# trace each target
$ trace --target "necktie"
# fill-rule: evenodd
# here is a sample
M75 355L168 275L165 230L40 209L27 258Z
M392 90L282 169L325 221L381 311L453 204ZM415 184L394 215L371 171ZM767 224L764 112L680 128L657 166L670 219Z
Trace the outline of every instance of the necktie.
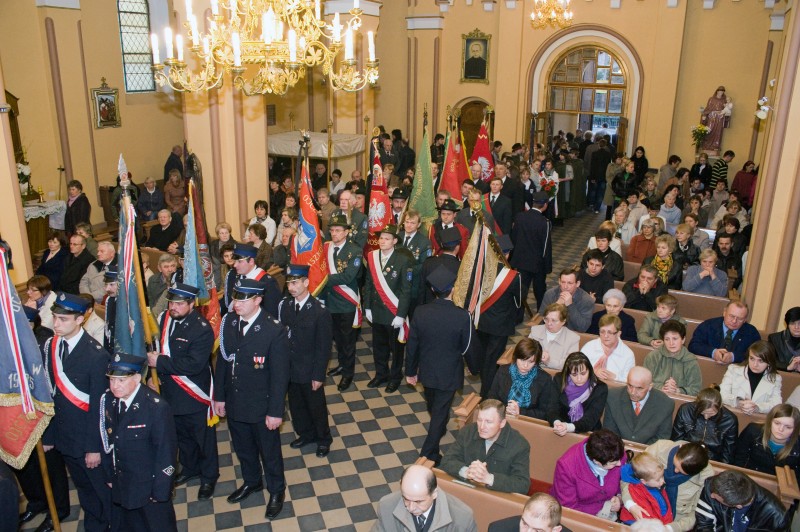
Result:
M730 351L732 347L733 339L733 330L729 328L725 335L723 347L727 350Z
M407 248L409 244L411 237L407 236L406 235L403 246Z
M337 245L336 247L334 247L333 257L333 261L336 262L340 249Z
M246 327L248 326L248 321L242 320L241 319L240 326L240 330L243 335L244 335Z
M300 304L296 302L295 303L295 313L299 314L300 310Z
M490 206L493 207L495 203L496 196L491 196L490 202Z
M422 531L424 529L425 521L425 517L424 515L420 515L416 517L416 526L418 531Z
M66 340L62 339L60 343L60 348L59 357L62 362L66 359L69 353L67 342Z
M177 322L174 320L172 320L170 325L170 329L168 335L171 336L173 335L176 325Z
M398 224L399 222L399 214L395 212L394 217L395 224Z
M127 410L127 405L124 401L120 401L120 405L119 410L120 415L125 414Z
M641 403L638 401L636 401L635 404L635 414L638 416L640 414L641 410Z

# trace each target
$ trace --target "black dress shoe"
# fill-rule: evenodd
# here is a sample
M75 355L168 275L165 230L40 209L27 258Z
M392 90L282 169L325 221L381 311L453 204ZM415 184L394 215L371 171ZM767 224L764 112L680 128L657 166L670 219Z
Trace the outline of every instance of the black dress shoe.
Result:
M300 437L298 437L298 438L294 440L289 444L291 448L296 449L298 449L308 444L309 442Z
M316 452L316 456L321 458L326 456L329 454L330 450L330 446L328 445L318 445Z
M36 529L35 532L53 532L55 529L54 524L51 518L48 515Z
M337 388L340 392L344 391L349 388L352 382L353 378L352 376L345 376L343 377L342 377L338 385L337 384Z
M332 377L342 374L344 370L342 366L340 365L327 371L327 376Z
M39 514L44 512L44 510L37 511L27 510L23 513L19 514L19 524L21 525L30 521L35 518Z
M202 483L198 493L198 500L206 500L210 499L213 495L215 489L216 481L212 482Z
M387 393L392 393L398 390L399 384L398 382L391 382L387 385L386 390Z
M236 490L227 497L227 501L230 503L236 503L240 502L244 500L250 495L255 492L263 489L263 483L259 483L256 485L249 485L245 484Z
M183 485L192 480L196 478L199 478L200 474L192 474L188 475L183 473L181 473L176 476L174 483L176 487Z
M377 387L387 383L388 379L384 378L380 379L376 377L369 381L367 385L368 388L377 388Z
M284 500L284 492L274 494L270 494L270 496L265 515L269 519L273 519L279 515L282 509Z

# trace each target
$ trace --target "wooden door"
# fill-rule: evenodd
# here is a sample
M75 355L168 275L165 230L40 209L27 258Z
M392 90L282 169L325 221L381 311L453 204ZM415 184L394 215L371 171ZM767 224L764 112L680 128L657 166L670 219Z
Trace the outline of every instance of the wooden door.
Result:
M624 152L626 156L629 157L634 154L625 153L626 149L628 122L627 118L620 117L615 140L615 145L618 153L623 154Z
M461 109L460 120L460 128L463 133L465 146L467 150L467 155L471 154L477 139L481 124L484 118L484 111L487 106L486 103L478 101L467 102Z

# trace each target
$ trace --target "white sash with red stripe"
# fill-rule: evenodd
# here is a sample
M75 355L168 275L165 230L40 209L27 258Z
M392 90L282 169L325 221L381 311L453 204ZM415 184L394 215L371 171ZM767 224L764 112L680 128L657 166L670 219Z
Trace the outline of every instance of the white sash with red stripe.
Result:
M503 267L496 277L492 289L488 298L481 302L480 309L481 313L484 313L502 296L513 281L517 272L512 269Z
M378 265L380 263L379 256L382 250L378 249L371 252L368 256L368 263L372 277L375 281L375 287L378 294L385 306L396 316L398 311L399 299L389 287L382 270ZM408 338L410 322L407 316L404 321L403 326L399 328L398 341L405 343Z
M216 416L213 405L214 386L213 375L211 375L209 394L207 394L195 383L185 376L171 375L171 377L189 396L201 403L208 406L207 418L210 427L214 425L213 421ZM172 322L172 319L168 312L164 312L164 322L162 328L161 339L162 355L171 357L169 342L169 329Z
M334 291L348 302L356 307L356 311L353 323L353 328L358 328L362 326L362 313L361 300L359 292L354 290L345 284L340 285L332 285ZM326 242L329 274L333 275L339 273L336 268L333 257L334 247L331 242Z
M49 351L52 364L54 371L54 377L55 385L70 402L78 408L86 412L89 411L90 396L77 388L69 379L63 369L63 363L57 352L57 347L63 338L56 336L50 339ZM56 390L52 390L54 396Z

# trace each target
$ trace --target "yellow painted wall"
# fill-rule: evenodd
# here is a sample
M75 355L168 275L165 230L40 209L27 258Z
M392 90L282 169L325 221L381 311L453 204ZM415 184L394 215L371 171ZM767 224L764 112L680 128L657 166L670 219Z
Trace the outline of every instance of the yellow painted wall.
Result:
M125 94L116 7L116 3L102 0L82 0L80 10L35 7L34 2L6 2L0 20L0 53L3 59L7 89L20 98L20 130L32 167L34 185L57 194L61 184L61 196L65 197L65 187L56 170L63 162L59 140L44 21L49 17L54 21L74 177L82 182L92 205L92 223L98 223L104 220L97 196L97 186L114 184L119 153L123 154L136 182L141 183L147 175L162 177L164 163L172 145L182 143L183 138L180 106L164 93ZM89 104L89 89L100 87L101 77L105 77L109 86L120 89L119 110L122 128L93 129L93 117ZM97 175L92 164L92 147L97 161ZM86 66L85 80L83 69L84 62Z

